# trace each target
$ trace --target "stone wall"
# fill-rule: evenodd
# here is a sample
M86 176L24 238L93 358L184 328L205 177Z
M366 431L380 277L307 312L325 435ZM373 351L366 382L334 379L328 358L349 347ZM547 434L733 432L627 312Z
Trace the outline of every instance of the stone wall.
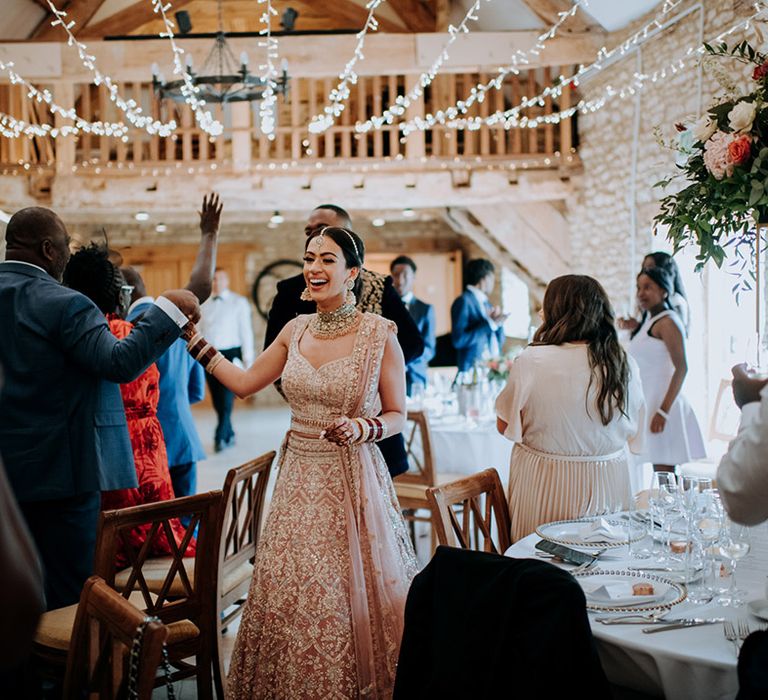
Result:
M692 67L653 83L648 81L644 89L625 99L615 98L599 111L578 117L579 154L583 163L583 173L578 179L576 196L569 204L568 220L571 228L574 271L593 275L601 280L620 309L632 300L635 274L646 252L666 247L663 238L653 239L653 220L661 193L653 188L654 183L674 171L674 155L656 143L654 128L660 125L667 140L674 135L674 123L696 115L709 104L718 87L714 79L704 74L699 92L700 68ZM598 96L606 85L619 86L636 70L649 74L681 56L689 45L699 45L702 19L704 41L711 41L721 31L754 11L749 3L730 0L706 0L702 11L696 10L638 50L581 87L581 94L588 99ZM652 12L624 32L610 37L607 46L611 48L646 24L656 14ZM693 3L683 3L678 12L691 7ZM732 43L742 35L736 34L728 43Z

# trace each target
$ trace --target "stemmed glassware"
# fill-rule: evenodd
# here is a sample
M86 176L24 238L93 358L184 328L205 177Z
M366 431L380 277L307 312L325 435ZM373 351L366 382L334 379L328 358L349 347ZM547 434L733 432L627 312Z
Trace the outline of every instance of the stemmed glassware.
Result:
M733 522L725 517L718 547L720 556L729 564L731 572L730 586L726 592L718 598L717 602L725 606L738 607L744 605L743 592L738 590L736 586L736 575L738 564L750 551L751 543L749 529L745 526Z
M709 491L704 493L699 506L695 512L693 521L695 534L701 544L703 551L704 577L709 571L710 577L710 591L714 594L717 590L717 581L719 569L716 565L716 544L720 538L721 530L722 508L715 492ZM707 598L711 599L711 595Z
M674 511L679 505L679 496L676 476L670 472L654 472L649 495L649 503L652 521L658 518L661 528L661 547L657 552L656 562L661 563L666 563L668 559L669 543Z

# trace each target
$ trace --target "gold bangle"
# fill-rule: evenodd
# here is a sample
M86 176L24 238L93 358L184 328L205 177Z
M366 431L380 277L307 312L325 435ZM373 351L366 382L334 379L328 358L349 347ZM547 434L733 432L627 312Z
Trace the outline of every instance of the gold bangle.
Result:
M216 368L225 358L222 353L217 351L217 352L204 368L209 374L213 374Z

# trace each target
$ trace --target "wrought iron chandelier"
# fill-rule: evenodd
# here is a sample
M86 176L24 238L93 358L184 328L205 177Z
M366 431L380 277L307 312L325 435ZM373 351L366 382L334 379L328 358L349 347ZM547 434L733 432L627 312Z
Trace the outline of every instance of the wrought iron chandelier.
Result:
M243 51L238 62L228 44L223 27L222 0L218 1L218 18L219 28L212 48L199 71L195 71L192 62L191 55L187 54L186 66L193 83L199 89L198 96L207 103L255 102L261 100L267 87L267 81L260 77L249 72L249 61L247 53ZM161 99L168 98L183 104L186 100L182 90L183 80L166 81L154 63L152 67L153 78L152 83L154 91ZM281 67L281 75L274 80L274 93L286 95L288 88L287 62L284 60Z

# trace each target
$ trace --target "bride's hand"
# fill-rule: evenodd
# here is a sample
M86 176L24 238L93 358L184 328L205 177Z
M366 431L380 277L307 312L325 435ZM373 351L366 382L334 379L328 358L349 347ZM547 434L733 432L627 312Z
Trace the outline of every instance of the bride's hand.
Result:
M337 445L343 446L355 443L361 436L361 429L357 422L352 420L345 416L341 416L334 421L322 431L321 437Z

